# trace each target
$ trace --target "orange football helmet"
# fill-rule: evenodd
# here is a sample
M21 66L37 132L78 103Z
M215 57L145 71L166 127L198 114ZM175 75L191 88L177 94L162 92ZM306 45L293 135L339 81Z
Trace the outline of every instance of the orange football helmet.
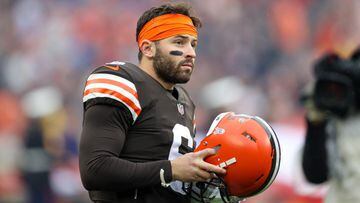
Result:
M228 172L222 176L218 176L217 180L212 180L206 183L215 186L220 190L220 194L224 202L228 202L233 198L240 200L260 193L267 189L273 182L279 170L280 164L280 147L277 136L269 124L259 117L240 114L236 114L232 112L226 112L218 115L213 122L205 138L203 139L195 150L196 151L202 150L206 148L215 148L217 153L204 159L207 162L225 168ZM205 197L201 193L199 197Z

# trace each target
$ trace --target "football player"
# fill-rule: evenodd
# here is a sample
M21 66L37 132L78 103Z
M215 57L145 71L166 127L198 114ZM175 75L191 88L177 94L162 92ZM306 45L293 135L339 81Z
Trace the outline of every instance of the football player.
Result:
M126 62L112 62L95 69L87 78L83 96L84 116L80 145L80 169L83 185L89 192L90 199L94 202L190 202L190 197L182 190L182 182L194 182L205 181L211 178L216 174L226 174L225 169L206 162L202 159L208 156L216 154L215 149L205 149L197 152L193 152L195 145L193 138L195 134L194 119L194 111L195 107L188 94L179 84L188 82L195 67L197 39L197 30L201 25L200 20L192 15L189 6L183 4L171 5L167 4L147 10L139 19L137 25L137 41L139 49L139 65Z

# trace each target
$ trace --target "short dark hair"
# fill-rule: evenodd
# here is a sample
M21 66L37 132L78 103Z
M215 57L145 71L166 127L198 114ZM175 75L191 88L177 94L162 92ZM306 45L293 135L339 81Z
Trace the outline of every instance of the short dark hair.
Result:
M157 7L153 7L143 13L141 17L139 18L137 22L136 35L136 41L138 41L138 36L141 30L147 22L156 17L166 14L180 14L185 15L191 18L193 24L196 28L200 28L202 24L199 18L194 16L193 15L192 9L190 5L183 3L179 3L177 4L165 4ZM140 61L142 57L142 53L139 49L138 58L139 62Z

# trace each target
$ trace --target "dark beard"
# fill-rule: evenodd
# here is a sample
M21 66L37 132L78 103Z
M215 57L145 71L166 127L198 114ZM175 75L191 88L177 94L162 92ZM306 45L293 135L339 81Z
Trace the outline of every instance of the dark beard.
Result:
M189 62L188 60L184 60L180 62L177 64L169 58L170 57L164 55L160 50L160 49L156 48L156 53L153 59L153 66L158 77L162 80L167 83L176 84L178 83L181 84L185 83L189 81L192 73L192 71L185 71L181 69L181 65L187 62Z

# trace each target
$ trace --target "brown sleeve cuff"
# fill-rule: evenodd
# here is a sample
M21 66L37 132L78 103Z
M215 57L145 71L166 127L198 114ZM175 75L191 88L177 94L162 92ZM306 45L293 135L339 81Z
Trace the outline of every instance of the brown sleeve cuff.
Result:
M164 162L167 162L164 165L164 177L166 182L168 183L172 181L172 173L171 162L168 160Z

